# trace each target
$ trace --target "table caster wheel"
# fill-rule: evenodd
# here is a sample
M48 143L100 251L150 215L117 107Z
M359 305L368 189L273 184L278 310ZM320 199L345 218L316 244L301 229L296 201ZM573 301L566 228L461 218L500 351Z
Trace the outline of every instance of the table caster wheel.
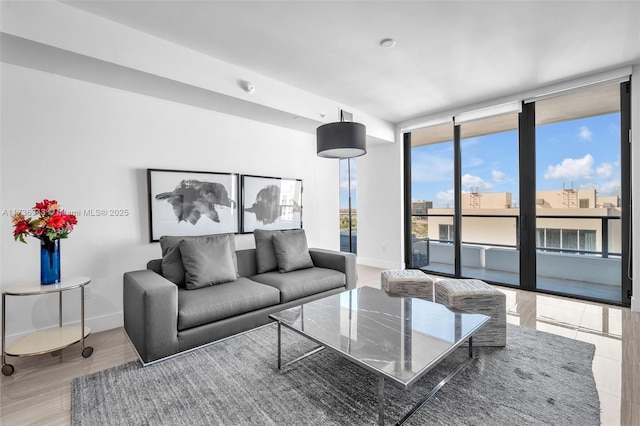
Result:
M93 348L91 347L86 347L82 352L82 356L85 358L87 358L91 356L93 352Z
M2 374L6 376L11 376L15 370L12 364L6 364L2 366Z

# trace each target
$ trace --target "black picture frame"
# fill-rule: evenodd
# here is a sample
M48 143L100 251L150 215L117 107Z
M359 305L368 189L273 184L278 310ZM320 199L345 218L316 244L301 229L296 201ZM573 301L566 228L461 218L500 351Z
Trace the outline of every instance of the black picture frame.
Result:
M278 230L302 229L302 203L303 183L302 179L248 175L242 175L241 191L242 207L242 233L252 233L255 229Z
M214 172L161 169L147 169L147 178L150 242L157 242L162 235L179 236L236 233L240 232L239 205L239 174Z

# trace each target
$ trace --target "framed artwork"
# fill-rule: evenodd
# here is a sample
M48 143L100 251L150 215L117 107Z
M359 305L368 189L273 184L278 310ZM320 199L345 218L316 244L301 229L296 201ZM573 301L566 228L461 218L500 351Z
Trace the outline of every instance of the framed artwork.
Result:
M250 233L257 229L277 230L298 229L302 227L302 180L282 178L242 175L242 232Z
M240 175L233 173L224 173L172 170L153 169L147 169L148 200L149 206L150 241L158 241L161 236L166 235L178 236L235 233L239 233L239 209L238 204L239 188L238 183Z

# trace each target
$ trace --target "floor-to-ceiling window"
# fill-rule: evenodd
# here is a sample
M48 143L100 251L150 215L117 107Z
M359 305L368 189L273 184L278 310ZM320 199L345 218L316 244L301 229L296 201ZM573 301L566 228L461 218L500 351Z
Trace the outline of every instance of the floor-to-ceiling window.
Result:
M518 140L518 113L509 113L472 121L460 123L461 181L461 275L516 285L519 285L518 211L519 197Z
M357 210L356 206L357 198L356 183L357 167L356 158L340 159L340 186L339 190L340 196L340 213L339 218L340 240L340 251L347 252L357 253Z
M412 267L423 268L453 275L455 258L453 245L455 232L453 224L454 192L454 153L452 137L453 123L446 123L411 133L411 244L410 253Z
M607 84L565 95L537 101L535 105L536 141L536 288L541 289L620 302L622 269L621 186L621 114L620 89L618 84Z
M520 112L502 113L465 119L454 117L451 123L421 129L405 135L405 164L410 170L405 176L405 208L411 212L410 223L406 228L408 266L439 274L482 279L491 282L548 292L624 304L630 304L630 279L624 272L629 260L630 208L630 156L627 136L630 128L629 82L600 84L522 102Z

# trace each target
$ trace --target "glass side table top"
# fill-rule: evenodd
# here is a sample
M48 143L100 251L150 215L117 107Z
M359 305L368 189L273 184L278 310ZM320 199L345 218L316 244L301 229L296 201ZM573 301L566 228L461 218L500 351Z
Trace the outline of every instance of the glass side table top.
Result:
M369 287L362 287L311 302L270 315L275 320L325 346L340 352L350 360L389 379L406 388L425 374L465 341L489 320L489 316L460 311L422 299L391 297L384 291Z

